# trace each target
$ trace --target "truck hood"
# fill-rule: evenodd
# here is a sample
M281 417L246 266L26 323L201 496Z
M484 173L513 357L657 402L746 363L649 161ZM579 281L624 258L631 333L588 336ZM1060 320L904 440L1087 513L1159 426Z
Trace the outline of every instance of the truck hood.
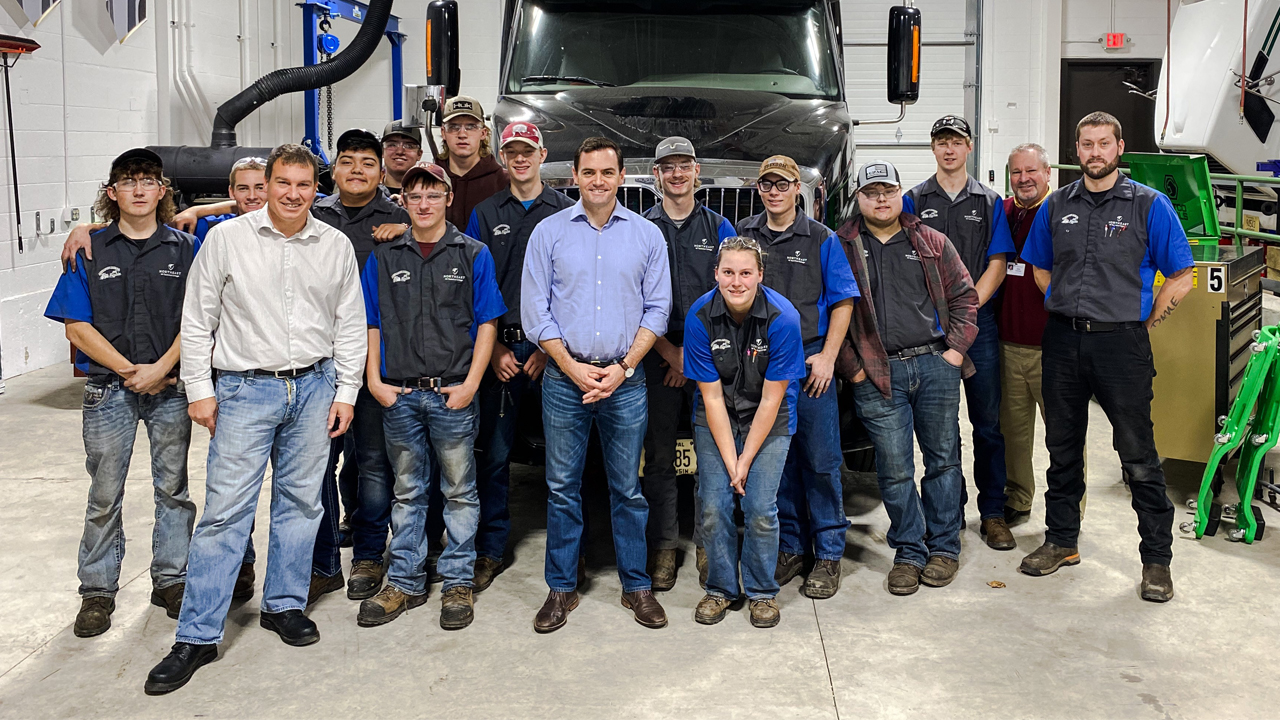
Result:
M550 161L570 160L583 139L600 134L618 142L627 158L650 158L661 139L678 134L693 142L699 157L758 162L774 154L790 155L798 164L825 172L843 147L852 127L844 102L825 100L795 100L776 93L680 87L629 87L621 88L581 88L550 94L505 95L500 99L493 118L499 133L509 122L532 121L543 131Z

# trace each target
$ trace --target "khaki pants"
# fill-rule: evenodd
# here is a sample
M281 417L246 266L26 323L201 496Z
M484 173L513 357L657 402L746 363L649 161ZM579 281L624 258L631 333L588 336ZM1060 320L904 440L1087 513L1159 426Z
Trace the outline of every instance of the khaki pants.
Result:
M1041 348L1007 342L1001 342L1002 396L1000 410L1000 428L1005 439L1007 479L1006 486L1007 506L1019 511L1031 511L1036 483L1032 460L1034 452L1036 410L1044 422L1044 403L1041 391ZM1085 502L1082 498L1081 511L1083 516Z

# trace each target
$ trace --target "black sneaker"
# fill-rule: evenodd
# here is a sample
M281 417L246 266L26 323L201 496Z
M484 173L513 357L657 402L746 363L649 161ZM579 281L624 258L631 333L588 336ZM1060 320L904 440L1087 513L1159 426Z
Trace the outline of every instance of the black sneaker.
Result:
M218 652L217 645L207 644L200 645L178 642L173 645L170 653L149 672L144 688L146 695L162 695L173 691L185 685L200 667L216 659Z

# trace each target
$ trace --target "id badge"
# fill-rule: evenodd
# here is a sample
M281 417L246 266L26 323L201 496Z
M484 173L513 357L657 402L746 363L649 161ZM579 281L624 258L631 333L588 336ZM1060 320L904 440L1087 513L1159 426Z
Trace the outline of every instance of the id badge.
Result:
M1026 264L1021 262L1009 262L1007 265L1007 275L1021 277L1025 275L1026 268Z

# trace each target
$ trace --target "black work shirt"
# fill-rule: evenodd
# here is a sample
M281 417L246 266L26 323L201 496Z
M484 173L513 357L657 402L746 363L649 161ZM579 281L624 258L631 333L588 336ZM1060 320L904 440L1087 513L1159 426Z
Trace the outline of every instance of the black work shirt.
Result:
M542 193L535 198L527 210L522 202L513 195L509 187L480 202L473 211L464 234L486 244L493 256L498 284L508 311L499 321L500 328L520 328L520 289L525 253L530 235L537 224L547 217L574 204L572 199L544 184Z
M694 303L707 292L716 287L715 270L717 252L720 240L735 235L734 228L726 219L697 202L692 213L678 224L668 216L662 204L658 203L644 213L644 217L650 220L661 230L666 241L671 271L672 291L672 306L665 338L675 346L683 345L685 317Z
M929 294L922 262L904 232L900 231L884 244L870 232L863 230L862 241L868 260L866 264L873 297L879 335L886 351L891 354L904 349L925 345L944 338L933 302Z
M1012 255L1015 251L1004 212L1003 199L998 193L969 176L966 184L953 199L941 188L935 175L908 191L904 198L904 212L915 214L924 224L946 235L956 249L975 284L987 270L990 256L1001 253Z
M341 203L340 194L335 193L314 202L311 212L313 216L345 234L352 243L358 267L363 268L371 252L378 243L373 238L373 227L384 224L409 224L410 220L407 211L380 193L376 193L371 201L360 208L352 215L349 208Z
M61 275L45 314L50 320L89 322L122 356L134 364L154 364L169 350L180 332L186 278L200 242L192 236L161 224L146 241L135 241L122 233L117 222L91 235L92 261L79 252L76 270ZM98 364L78 350L75 365L92 377L115 377L114 371Z

